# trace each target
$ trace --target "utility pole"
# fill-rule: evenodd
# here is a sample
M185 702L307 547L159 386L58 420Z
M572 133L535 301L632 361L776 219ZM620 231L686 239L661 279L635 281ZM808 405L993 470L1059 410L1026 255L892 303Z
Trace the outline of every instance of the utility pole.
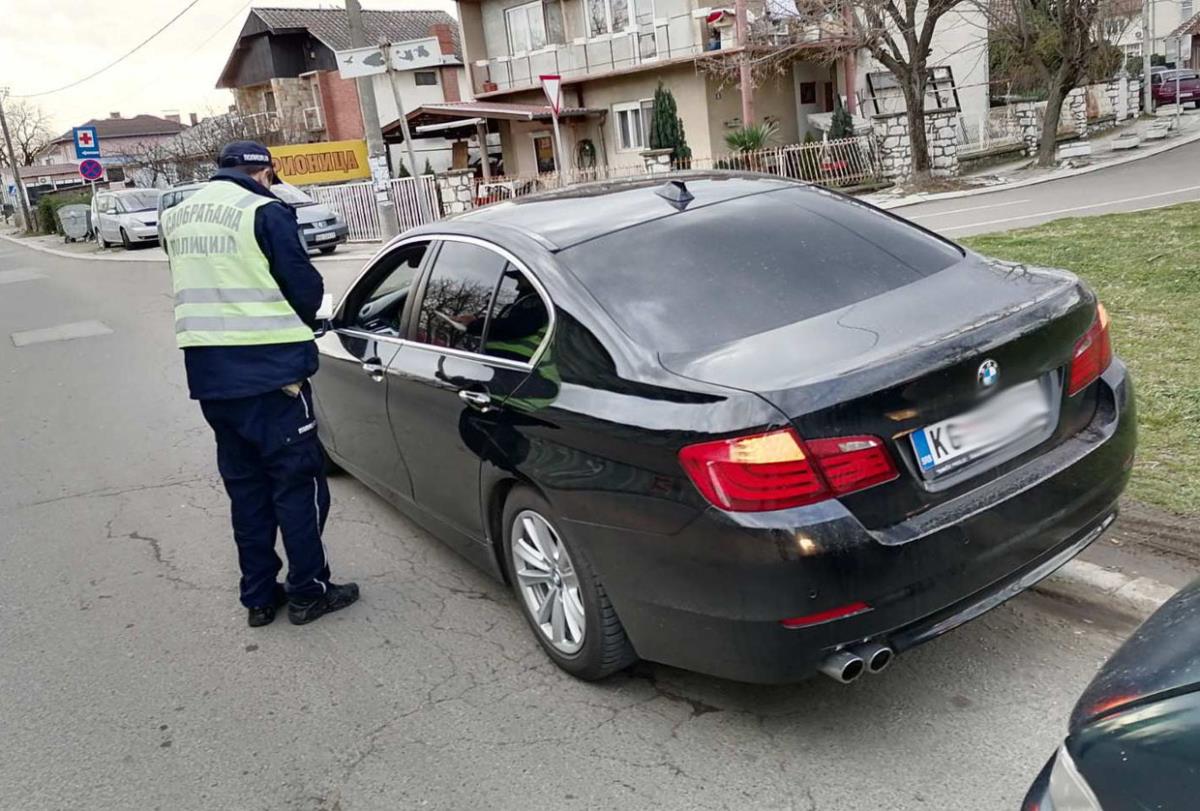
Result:
M742 128L748 127L755 123L754 94L751 64L750 60L746 0L736 0L735 7L735 22L737 41L742 50L739 59L739 77L742 107Z
M0 123L10 163L13 173L16 192L20 205L26 231L31 230L33 226L19 165L12 142L3 107L3 103L8 93L8 88L0 88Z
M393 94L399 122L409 160L411 175L414 181L420 215L423 223L433 222L433 218L428 197L426 192L424 176L420 174L409 128L398 82L398 72L395 68L392 56L392 47L390 43L384 50L387 61L387 73Z
M375 77L367 76L356 79L368 150L368 162L371 168L375 190L381 230L385 242L399 234L399 225L397 213L388 193L388 182L390 178L387 166L386 148L384 143L373 84ZM362 10L358 0L345 0L345 5L352 45L356 48L365 47L375 43L368 43L362 21Z
M1144 114L1153 115L1153 98L1151 90L1151 54L1153 50L1153 43L1151 39L1151 33L1152 29L1150 17L1152 8L1152 0L1143 0L1142 7L1143 73L1142 84L1143 106Z

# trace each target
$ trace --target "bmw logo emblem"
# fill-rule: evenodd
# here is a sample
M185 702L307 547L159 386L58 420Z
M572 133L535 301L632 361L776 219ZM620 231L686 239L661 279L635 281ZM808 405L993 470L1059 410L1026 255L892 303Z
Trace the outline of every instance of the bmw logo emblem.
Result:
M998 365L993 359L986 359L980 366L977 372L977 383L982 388L990 388L998 382L999 372Z

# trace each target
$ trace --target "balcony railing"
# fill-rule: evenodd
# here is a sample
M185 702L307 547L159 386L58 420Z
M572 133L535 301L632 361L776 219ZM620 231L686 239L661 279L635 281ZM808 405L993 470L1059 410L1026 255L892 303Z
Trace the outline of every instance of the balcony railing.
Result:
M568 43L548 45L538 50L476 61L471 67L473 89L478 94L536 87L542 74L556 74L568 79L629 69L666 60L696 56L718 44L706 45L701 39L702 20L692 13L663 18L656 18L622 32L575 39Z

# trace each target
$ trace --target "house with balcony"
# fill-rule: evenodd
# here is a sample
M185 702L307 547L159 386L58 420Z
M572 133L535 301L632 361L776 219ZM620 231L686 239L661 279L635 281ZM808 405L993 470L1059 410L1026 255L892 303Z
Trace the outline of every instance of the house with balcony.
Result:
M252 7L216 84L234 93L236 111L257 131L267 133L273 143L302 143L364 138L364 129L357 82L340 78L334 52L354 48L343 8L308 9ZM458 27L454 18L442 11L411 10L397 11L365 10L363 20L368 42L375 45L437 36L443 57L442 65L428 69L402 72L399 76L401 99L408 110L426 103L459 101L468 90L458 39ZM374 94L382 125L396 120L396 105L389 77L376 76L366 80ZM419 146L418 162L422 167L426 159L436 171L450 166L451 145L443 139L425 139ZM396 167L403 158L398 148L388 157Z
M733 6L707 6L704 0L457 0L461 39L474 104L432 105L409 116L420 131L485 117L502 138L504 174L527 175L557 170L549 114L538 78L544 74L560 75L563 83L562 152L568 170L636 170L647 147L654 91L660 81L672 91L692 154L700 160L717 159L726 152L726 135L742 126L742 90L737 81L736 63L746 51L757 63L785 53L768 75L757 75L752 92L755 122L772 122L780 145L799 143L810 133L819 139L828 128L837 97L868 127L870 116L893 114L894 99L876 103L888 90L872 87L869 74L881 70L865 53L848 51L847 7L836 4L804 20L780 18L764 0L749 0L746 40L737 38ZM987 38L983 27L958 20L933 42L944 92L948 84L955 94L931 94L930 104L940 110L955 104L987 112ZM960 75L970 78L973 87L959 91Z

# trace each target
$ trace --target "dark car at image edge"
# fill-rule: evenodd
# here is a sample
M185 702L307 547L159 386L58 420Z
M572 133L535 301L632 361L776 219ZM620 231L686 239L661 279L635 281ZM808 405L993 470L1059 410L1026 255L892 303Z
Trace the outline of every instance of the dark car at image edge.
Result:
M881 669L897 654L978 616L1046 576L1090 544L1113 520L1136 447L1132 383L1110 345L1107 315L1092 292L1071 273L987 260L876 208L819 188L760 175L690 174L677 183L639 181L587 186L506 202L411 231L383 248L341 300L329 331L318 338L322 364L314 383L322 443L330 457L468 558L512 585L535 637L557 665L583 678L599 678L642 658L741 681L796 681L819 670L844 682Z
M1023 811L1119 811L1123 809L1153 809L1157 811L1189 811L1197 807L1200 794L1200 580L1195 580L1171 598L1146 620L1103 666L1081 696L1070 717L1068 737L1035 780L1022 807Z

